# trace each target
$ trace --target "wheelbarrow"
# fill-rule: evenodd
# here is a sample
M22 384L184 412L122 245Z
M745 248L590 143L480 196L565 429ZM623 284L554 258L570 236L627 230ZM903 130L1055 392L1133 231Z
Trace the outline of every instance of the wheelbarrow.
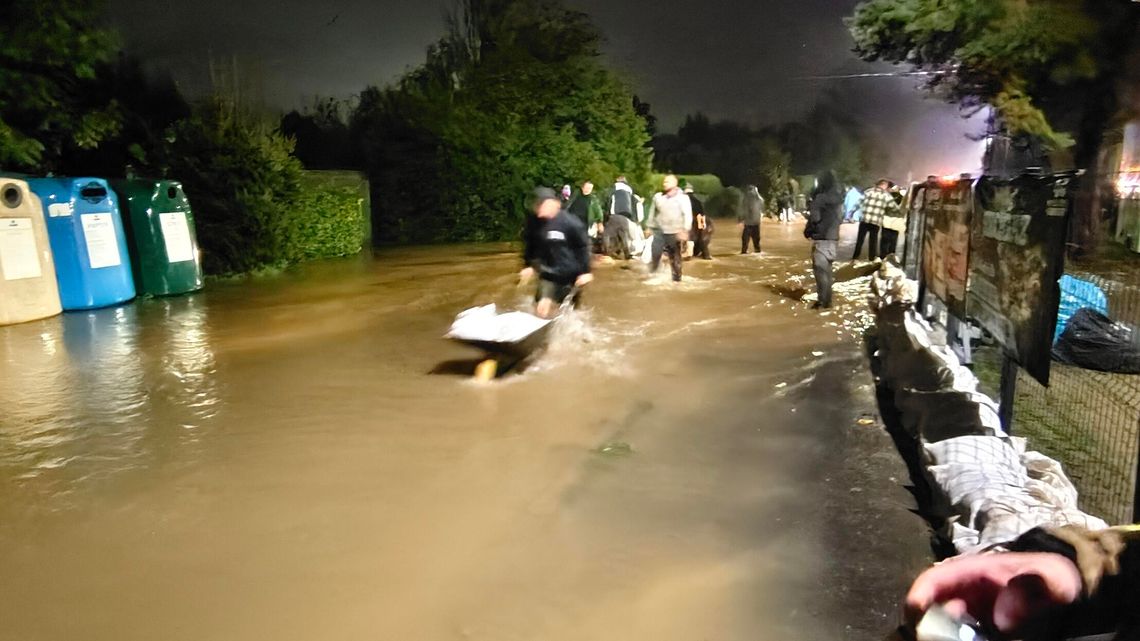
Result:
M555 320L545 319L523 312L499 313L494 304L467 310L459 315L444 338L482 351L486 356L475 369L475 378L482 381L489 381L530 357L546 345Z

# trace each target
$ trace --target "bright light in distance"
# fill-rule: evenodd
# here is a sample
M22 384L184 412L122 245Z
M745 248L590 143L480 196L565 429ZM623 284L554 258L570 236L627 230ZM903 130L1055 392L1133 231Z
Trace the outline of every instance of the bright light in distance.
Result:
M1118 194L1125 197L1140 197L1140 167L1134 167L1121 172L1116 182L1116 186Z

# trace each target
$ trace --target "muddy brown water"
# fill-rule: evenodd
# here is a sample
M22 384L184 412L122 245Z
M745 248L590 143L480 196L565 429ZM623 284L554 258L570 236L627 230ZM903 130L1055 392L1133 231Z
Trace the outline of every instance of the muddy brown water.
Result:
M859 340L860 300L824 317L792 299L807 269L806 246L797 228L765 226L765 257L734 256L732 233L717 238L715 262L687 262L684 284L647 284L635 269L601 265L583 311L559 329L549 350L528 367L486 386L468 378L478 354L440 339L456 312L478 304L522 305L528 294L516 286L517 255L506 245L385 250L375 257L308 265L279 276L216 284L199 296L157 300L0 329L0 640L478 639L491 640L880 638L892 627L896 602L909 574L927 560L920 528L900 487L903 472L885 436L855 421L875 409Z

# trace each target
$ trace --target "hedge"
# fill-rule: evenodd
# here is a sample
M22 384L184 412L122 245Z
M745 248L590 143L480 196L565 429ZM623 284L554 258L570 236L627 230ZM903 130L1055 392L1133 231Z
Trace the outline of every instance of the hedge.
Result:
M360 173L331 171L304 171L290 231L287 261L292 262L358 254L370 239L370 215L368 182Z

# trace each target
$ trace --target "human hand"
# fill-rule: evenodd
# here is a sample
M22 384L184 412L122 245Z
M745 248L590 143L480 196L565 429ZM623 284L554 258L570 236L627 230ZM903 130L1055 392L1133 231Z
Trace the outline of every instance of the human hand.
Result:
M527 267L519 272L519 276L520 282L524 284L528 282L534 278L535 274L535 270L531 267Z
M1051 553L997 553L952 559L930 568L916 579L906 598L908 620L914 625L931 606L941 603L951 616L960 617L967 614L986 625L990 625L1004 634L1014 634L1052 607L1071 604L1079 597L1082 589L1081 575L1075 565L1067 557Z
M543 298L536 304L536 315L543 319L548 319L552 318L555 308L554 301L549 298Z
M681 242L687 242L689 237L689 236L688 232L684 231L677 233L677 239Z
M578 277L575 282L575 286L580 288L588 285L593 282L594 278L593 274L583 274Z

